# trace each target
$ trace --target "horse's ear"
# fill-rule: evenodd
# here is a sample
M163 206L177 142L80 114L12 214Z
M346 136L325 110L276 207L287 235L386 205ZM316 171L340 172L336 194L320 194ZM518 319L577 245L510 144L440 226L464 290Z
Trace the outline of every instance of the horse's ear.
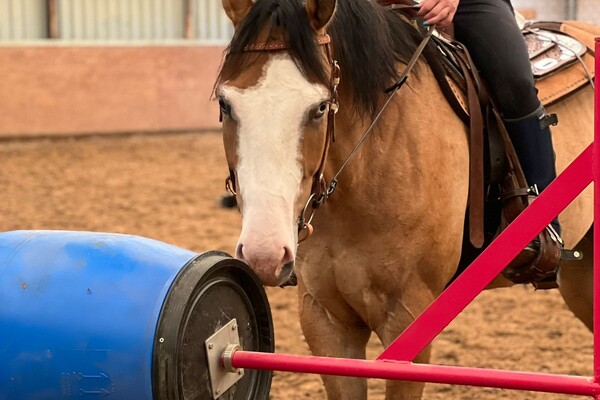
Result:
M337 0L306 0L306 9L311 25L315 31L319 31L326 27L331 20L333 16L336 6Z
M255 0L222 0L223 7L226 14L232 22L235 29L245 17L252 6Z

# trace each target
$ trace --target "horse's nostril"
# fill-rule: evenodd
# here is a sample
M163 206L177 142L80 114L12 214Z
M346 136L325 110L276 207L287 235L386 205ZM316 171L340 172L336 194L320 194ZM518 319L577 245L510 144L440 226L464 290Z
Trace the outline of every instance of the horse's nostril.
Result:
M278 277L279 281L280 281L280 285L285 283L288 279L293 271L294 267L294 262L287 262L281 269L281 271Z
M288 262L290 263L286 263L282 268L282 272L281 275L284 276L288 274L292 271L294 267L294 263L292 262Z
M243 244L241 243L239 243L236 248L236 258L242 260L246 260L244 259L243 250Z
M292 263L293 265L294 259L294 255L292 251L289 247L285 246L284 247L284 254L282 260L281 259L282 264L286 265L290 263Z

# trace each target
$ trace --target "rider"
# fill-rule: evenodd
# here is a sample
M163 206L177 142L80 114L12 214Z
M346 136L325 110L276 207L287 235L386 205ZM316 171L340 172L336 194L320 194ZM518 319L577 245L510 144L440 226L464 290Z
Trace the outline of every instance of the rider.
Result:
M422 0L419 13L427 25L448 26L453 22L455 36L458 41L466 45L475 63L486 81L503 116L506 127L520 161L524 174L529 185L535 185L541 193L556 177L555 160L550 130L545 120L546 115L543 107L537 95L527 49L521 32L516 21L513 8L509 0ZM560 235L560 225L556 217L551 225Z

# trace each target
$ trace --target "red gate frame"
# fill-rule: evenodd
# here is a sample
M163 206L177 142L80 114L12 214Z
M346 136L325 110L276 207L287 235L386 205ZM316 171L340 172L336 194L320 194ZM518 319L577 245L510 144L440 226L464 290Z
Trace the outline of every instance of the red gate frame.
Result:
M232 367L347 376L468 385L589 396L600 400L600 223L594 225L594 377L588 377L438 365L416 364L411 362L501 271L522 249L593 181L600 182L600 87L595 92L595 133L594 142L578 156L576 160L479 256L457 280L448 287L375 361L349 359L236 351L231 358ZM600 221L600 183L594 186L594 221ZM596 38L596 70L600 69L600 38Z

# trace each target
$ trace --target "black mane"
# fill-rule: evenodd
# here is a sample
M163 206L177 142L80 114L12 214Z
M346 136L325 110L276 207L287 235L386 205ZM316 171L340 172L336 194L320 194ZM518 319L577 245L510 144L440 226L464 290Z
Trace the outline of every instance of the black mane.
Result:
M334 18L326 30L332 38L334 57L341 65L341 81L340 90L345 91L354 99L357 112L362 115L373 115L376 111L384 89L390 86L398 76L397 62L408 63L422 39L421 34L404 20L401 14L378 5L375 0L338 0ZM249 44L255 43L264 26L278 29L283 33L287 48L297 66L307 78L312 76L325 85L329 85L329 78L305 10L302 0L256 0L228 47L219 80L234 78L239 72L240 66L252 62L258 55L254 52L243 52L244 48ZM424 54L429 59L434 58L431 47Z

